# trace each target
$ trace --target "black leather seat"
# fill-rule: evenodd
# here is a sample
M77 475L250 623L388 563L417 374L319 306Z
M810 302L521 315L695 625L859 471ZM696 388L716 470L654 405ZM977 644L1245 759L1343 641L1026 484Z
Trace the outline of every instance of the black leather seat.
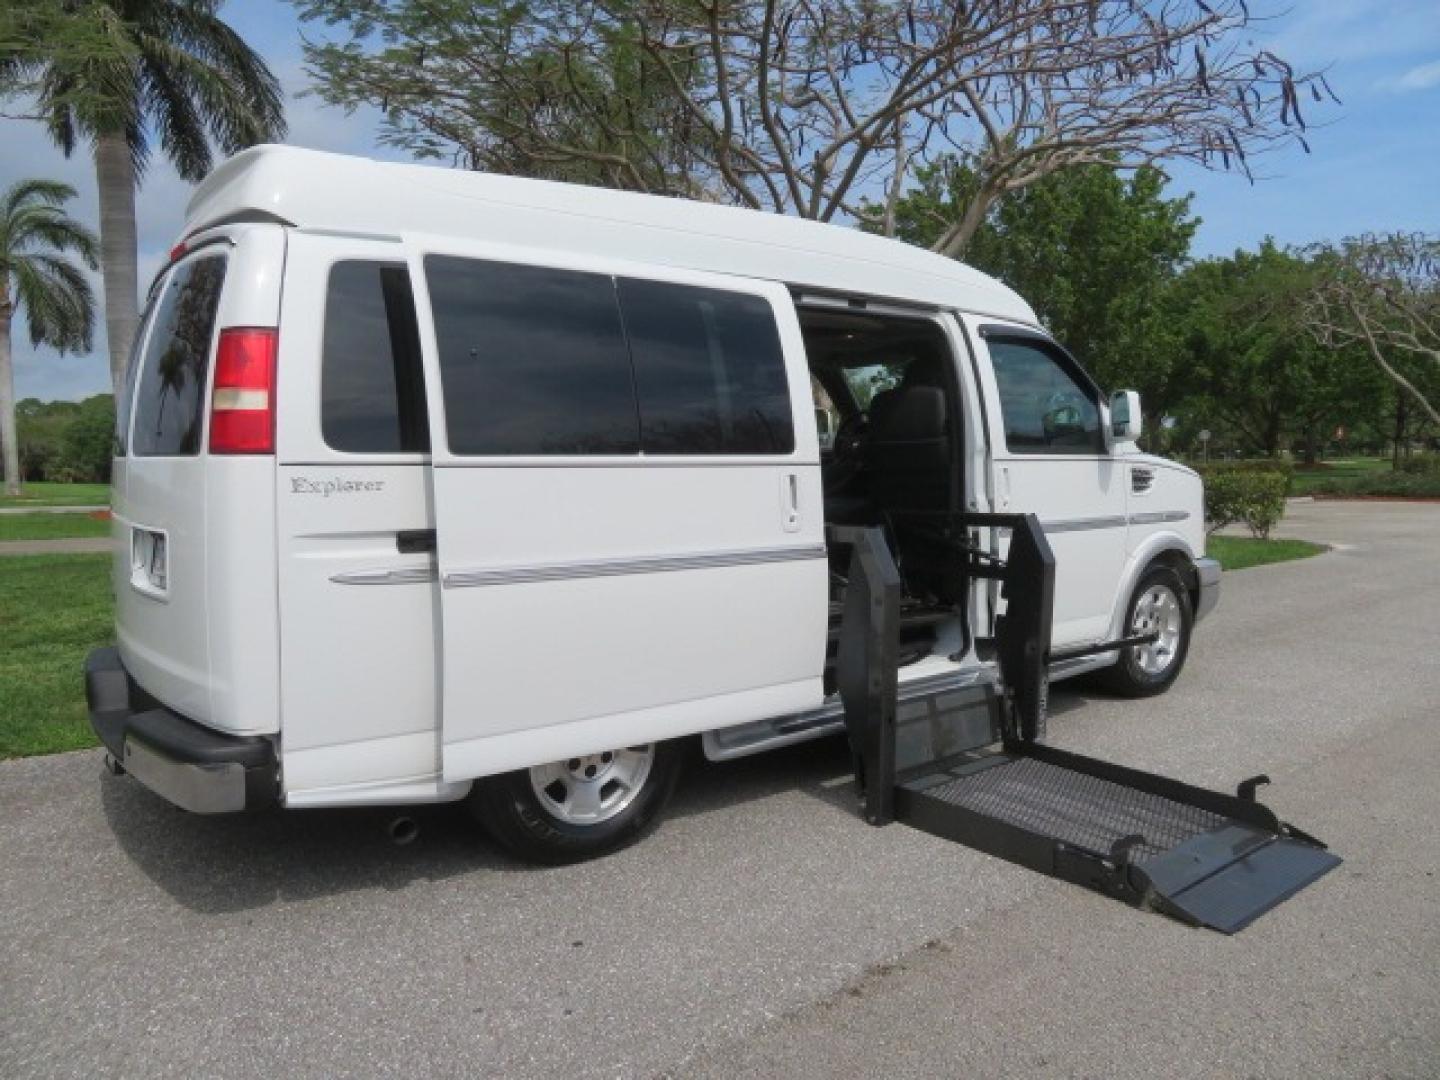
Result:
M865 449L866 468L872 500L891 533L907 594L918 599L928 596L943 603L955 602L959 570L952 553L940 539L941 514L951 509L952 491L958 489L952 455L948 399L937 367L919 362L912 364L900 386L876 395L871 404L869 434Z
M886 514L928 513L947 510L953 480L946 394L941 386L915 382L875 395L870 412L870 430L865 450L867 471L874 501Z

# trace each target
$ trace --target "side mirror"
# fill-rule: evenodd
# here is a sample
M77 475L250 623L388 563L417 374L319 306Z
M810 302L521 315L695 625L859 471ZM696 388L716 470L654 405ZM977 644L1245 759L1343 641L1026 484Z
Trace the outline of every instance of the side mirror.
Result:
M1136 441L1142 433L1143 419L1139 393L1132 390L1126 390L1113 393L1110 402L1110 420L1112 441L1116 443Z

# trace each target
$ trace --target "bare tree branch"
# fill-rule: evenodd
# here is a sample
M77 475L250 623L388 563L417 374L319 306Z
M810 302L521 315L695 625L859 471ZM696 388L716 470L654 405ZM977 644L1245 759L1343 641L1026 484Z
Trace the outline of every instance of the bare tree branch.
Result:
M1253 161L1268 150L1305 139L1300 89L1329 95L1323 75L1302 72L1246 39L1251 19L1244 0L545 0L520 5L409 0L294 0L304 16L347 29L350 38L305 48L322 97L345 107L381 106L387 142L438 157L460 149L469 166L708 198L824 220L857 211L892 232L892 204L916 169L958 152L980 175L975 202L946 230L936 250L960 255L996 198L1061 169L1102 161L1122 167L1179 159L1253 176Z
M1399 368L1398 359L1403 356L1420 357L1440 366L1440 239L1417 233L1395 233L1349 238L1337 246L1315 245L1309 252L1323 271L1305 301L1300 318L1317 342L1335 348L1360 345L1390 380L1412 397L1433 423L1440 424L1440 414L1419 388Z

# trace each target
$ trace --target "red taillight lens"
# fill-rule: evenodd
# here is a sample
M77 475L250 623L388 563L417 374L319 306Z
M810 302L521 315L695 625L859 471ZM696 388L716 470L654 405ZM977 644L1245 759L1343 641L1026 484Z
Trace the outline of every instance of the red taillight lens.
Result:
M211 414L210 452L217 454L269 454L274 452L275 361L277 348L277 331L272 328L228 328L221 331L217 352Z

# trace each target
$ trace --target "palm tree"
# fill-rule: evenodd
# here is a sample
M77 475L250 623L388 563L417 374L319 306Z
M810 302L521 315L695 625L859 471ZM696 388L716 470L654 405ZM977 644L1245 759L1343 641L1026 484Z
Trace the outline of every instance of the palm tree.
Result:
M0 60L0 84L31 86L51 136L68 156L82 140L90 144L95 164L100 207L100 238L111 376L117 396L121 393L128 350L138 322L135 189L151 156L154 138L184 180L197 184L212 167L211 139L227 154L284 135L283 96L279 83L261 58L218 16L221 0L59 0L76 29L105 42L107 47L47 50L48 40L64 41L64 34L31 44Z
M34 179L19 181L0 197L0 445L6 494L19 494L20 483L11 346L11 323L16 312L24 307L33 345L47 344L62 351L87 352L91 347L95 300L88 280L66 253L73 252L92 270L97 268L95 235L64 212L62 205L75 196L74 188L59 182Z

